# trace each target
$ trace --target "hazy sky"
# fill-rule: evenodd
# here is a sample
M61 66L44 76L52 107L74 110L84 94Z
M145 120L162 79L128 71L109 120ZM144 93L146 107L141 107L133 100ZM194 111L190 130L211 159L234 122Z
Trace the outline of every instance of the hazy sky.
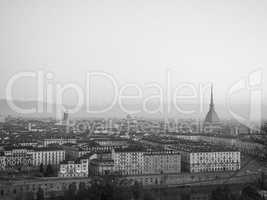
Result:
M54 74L53 83L77 83L84 89L85 85L86 71L101 71L109 73L115 78L120 86L129 83L139 84L142 88L147 82L155 82L163 86L166 86L166 71L170 69L172 86L178 85L184 82L191 83L195 85L213 83L215 88L216 102L223 102L228 89L236 82L247 76L253 71L261 68L263 75L263 90L266 98L267 88L267 1L240 1L234 0L224 1L152 0L129 1L117 0L24 0L0 0L0 98L5 98L5 88L10 77L18 72L43 70ZM25 80L18 81L14 89L15 97L19 99L34 99L36 95L36 81L25 78ZM100 81L96 85L99 102L104 101L110 94L108 90L109 86ZM244 101L241 94L237 99Z

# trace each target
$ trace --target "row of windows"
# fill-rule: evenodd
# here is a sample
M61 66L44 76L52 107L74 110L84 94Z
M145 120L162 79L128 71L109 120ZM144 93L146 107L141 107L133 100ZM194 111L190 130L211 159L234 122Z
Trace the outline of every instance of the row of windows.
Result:
M232 171L240 169L237 167L215 167L213 168L195 168L191 169L191 172L210 172L215 171L213 172L218 171Z
M66 153L64 152L39 152L37 153L32 154L35 155L42 155L49 154L49 155L53 154L56 155L54 154L59 155L63 155Z

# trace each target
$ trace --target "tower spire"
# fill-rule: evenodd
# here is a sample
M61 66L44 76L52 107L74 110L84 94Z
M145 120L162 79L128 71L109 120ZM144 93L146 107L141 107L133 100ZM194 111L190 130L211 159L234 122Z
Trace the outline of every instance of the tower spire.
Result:
M211 93L210 106L212 109L214 106L213 93L213 83L211 86Z
M213 83L211 86L211 93L210 106L209 110L206 116L204 124L205 123L216 123L220 121L218 116L215 110L214 106L213 91Z

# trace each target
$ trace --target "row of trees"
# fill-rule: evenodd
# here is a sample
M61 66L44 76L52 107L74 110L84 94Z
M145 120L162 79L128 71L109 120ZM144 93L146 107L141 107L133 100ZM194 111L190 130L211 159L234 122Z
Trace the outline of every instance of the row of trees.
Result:
M39 168L39 172L44 176L47 177L51 177L56 175L55 172L55 171L52 166L53 165L48 164L46 167L46 169L42 163L41 164Z
M159 199L158 191L144 190L140 184L136 183L131 186L123 186L123 187L113 183L101 184L94 183L91 187L87 188L82 184L77 191L75 184L70 185L69 190L65 191L64 196L59 200L154 200ZM242 190L241 194L234 193L230 190L228 186L223 186L217 188L211 193L210 200L264 200L259 194L256 187L251 186L247 186ZM190 195L182 195L178 195L184 200L190 200ZM164 193L160 196L164 199ZM37 200L42 200L41 198Z
M69 200L151 200L155 199L152 193L148 191L144 191L142 187L142 186L137 183L134 183L134 184L130 186L124 185L120 185L114 181L109 181L107 182L95 182L89 187L87 188L82 182L79 186L79 189L77 189L75 184L71 184L68 189L64 192L64 196L60 199Z
M255 186L253 186L249 185L249 186L244 187L240 194L235 194L230 190L228 186L219 187L217 188L213 191L212 192L210 200L264 200L264 198L259 195L258 190Z
M62 197L53 198L53 200L154 200L164 196L169 195L163 191L165 190L145 190L138 182L132 183L126 180L122 180L115 176L107 176L102 179L95 179L90 187L87 187L84 183L80 183L78 189L75 183L69 185L69 186L64 192ZM210 200L264 200L258 193L258 189L264 189L264 174L263 177L256 183L253 186L251 185L244 187L241 193L233 193L227 185L219 187L212 191L210 196ZM44 192L39 188L37 195L37 200L44 200ZM190 199L190 190L184 194L179 194L183 200L187 200Z
M168 192L163 190L161 196L158 190L145 190L142 186L137 183L133 185L129 186L121 186L113 182L104 183L100 183L94 182L90 187L86 187L84 183L80 183L79 188L76 187L76 184L70 184L68 189L64 191L64 195L60 197L54 197L49 200L152 200L163 199L168 196ZM247 186L243 189L241 193L233 193L228 186L221 186L212 191L210 198L210 200L264 200L258 193L256 187L252 186ZM189 192L179 194L175 193L183 200L190 200L190 192ZM44 200L44 192L40 187L36 194L38 200ZM26 195L25 200L34 200L32 192ZM171 199L175 199L175 195L171 195Z
M78 189L75 183L70 184L68 188L64 192L63 197L54 197L49 200L152 200L156 199L154 193L149 190L144 190L142 186L136 182L130 185L124 182L124 184L116 179L111 177L107 177L100 180L95 180L88 188L84 183L80 183ZM39 189L37 193L37 200L44 200L44 194L42 189Z

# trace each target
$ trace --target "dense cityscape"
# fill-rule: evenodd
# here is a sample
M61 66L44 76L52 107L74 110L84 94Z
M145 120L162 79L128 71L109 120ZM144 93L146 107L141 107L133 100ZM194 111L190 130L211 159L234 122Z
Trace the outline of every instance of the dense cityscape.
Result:
M0 200L267 200L267 36L267 0L226 1L218 0L113 0L0 0Z
M251 184L254 189L246 188L260 198L266 198L266 181L267 165L266 161L267 151L267 122L263 122L261 129L253 129L234 121L220 120L215 110L213 98L213 91L211 91L210 107L204 121L191 119L175 120L146 119L128 115L123 119L72 119L66 111L60 121L51 118L41 119L36 119L8 116L1 121L1 146L0 167L1 171L0 190L0 199L75 199L113 199L104 197L105 191L99 197L87 195L85 188L99 187L110 183L124 187L123 192L133 187L130 191L135 191L134 195L136 199L153 199L153 194L148 193L140 194L146 189L154 189L154 196L156 191L173 188L185 187L189 189L181 199L211 199L212 192L190 194L193 187L225 185L244 187ZM112 191L107 193L112 196ZM69 197L76 194L79 196ZM225 192L223 187L221 193Z

